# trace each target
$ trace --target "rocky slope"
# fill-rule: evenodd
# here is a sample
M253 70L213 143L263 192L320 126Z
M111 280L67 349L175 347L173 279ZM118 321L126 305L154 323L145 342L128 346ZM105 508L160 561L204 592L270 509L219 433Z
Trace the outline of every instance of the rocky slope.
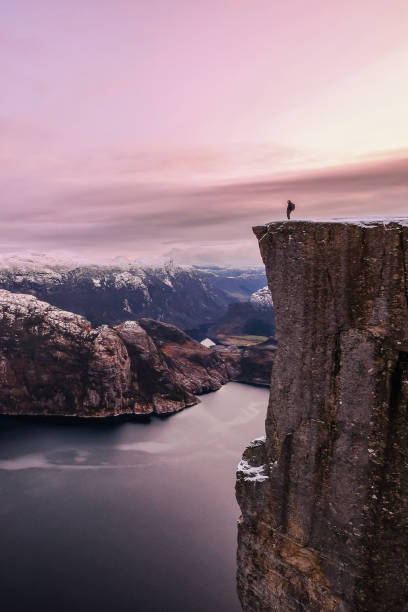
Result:
M408 532L408 221L338 222L305 222L273 223L255 228L275 305L279 344L273 370L270 399L266 423L266 438L255 441L246 450L237 473L237 498L242 511L238 549L238 589L244 611L395 612L407 611Z
M226 309L229 303L247 298L266 283L263 269L233 270L221 268L205 268L178 266L170 262L160 266L143 266L125 260L106 265L93 265L35 255L1 258L0 263L0 288L17 293L27 293L65 310L84 316L95 325L107 324L114 325L127 320L137 320L143 316L172 323L202 339L206 330Z
M173 412L198 402L194 395L217 389L229 379L222 358L212 350L206 348L173 326L146 319L125 322L117 327L100 326L95 328L83 317L59 309L32 296L12 293L0 289L0 414L14 414L100 416Z
M269 387L270 385L272 368L276 350L276 343L272 340L269 340L252 346L244 347L240 347L232 345L228 346L217 345L213 349L218 352L225 364L227 373L229 380L239 382L256 385Z

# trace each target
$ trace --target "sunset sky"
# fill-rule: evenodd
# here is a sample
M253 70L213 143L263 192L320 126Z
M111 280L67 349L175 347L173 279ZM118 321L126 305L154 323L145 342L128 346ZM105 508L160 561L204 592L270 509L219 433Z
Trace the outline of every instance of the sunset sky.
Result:
M174 0L12 0L0 0L0 67L2 78L0 98L0 179L2 196L1 251L67 252L94 258L124 255L134 258L171 257L183 263L208 263L251 264L261 262L250 226L284 217L284 204L289 197L297 203L296 218L408 213L408 2L404 0Z

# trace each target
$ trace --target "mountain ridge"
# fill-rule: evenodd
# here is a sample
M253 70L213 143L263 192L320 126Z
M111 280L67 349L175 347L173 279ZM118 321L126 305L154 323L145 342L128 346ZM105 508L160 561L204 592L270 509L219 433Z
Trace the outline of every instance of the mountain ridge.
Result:
M229 381L268 385L272 366L273 351L268 349L245 351L236 347L227 354L219 347L207 348L174 325L147 318L126 321L112 327L105 325L95 327L83 316L62 310L33 296L0 290L0 415L17 415L91 417L107 417L131 414L166 414L176 412L199 402L197 395L217 390Z
M84 316L95 325L105 324L114 325L127 320L136 320L142 317L148 317L172 323L201 339L205 336L205 331L233 301L248 299L254 291L264 285L266 279L262 268L241 271L228 268L216 269L178 266L170 262L160 266L142 266L129 263L122 265L81 264L40 257L18 258L4 258L0 264L0 288L17 293L31 294L58 307Z

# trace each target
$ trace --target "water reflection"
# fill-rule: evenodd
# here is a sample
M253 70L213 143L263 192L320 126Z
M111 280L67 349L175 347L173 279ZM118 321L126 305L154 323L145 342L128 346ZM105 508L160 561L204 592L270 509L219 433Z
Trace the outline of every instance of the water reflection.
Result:
M235 589L236 520L239 513L234 497L235 470L243 448L249 440L263 433L268 391L264 389L231 383L217 392L203 397L201 404L170 418L139 422L53 423L4 419L0 421L0 484L2 495L0 518L4 527L0 563L0 583L3 607L7 612L33 610L144 612L199 611L234 612L239 610Z

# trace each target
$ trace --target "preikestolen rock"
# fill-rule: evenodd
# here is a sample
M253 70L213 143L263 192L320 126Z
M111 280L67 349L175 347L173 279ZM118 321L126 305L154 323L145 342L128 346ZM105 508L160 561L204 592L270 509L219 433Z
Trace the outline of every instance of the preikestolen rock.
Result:
M255 227L274 302L278 344L273 369L265 439L246 450L237 475L237 498L242 512L239 527L237 588L244 611L347 611L400 612L408 609L408 427L408 220L339 220L312 222L279 222Z

